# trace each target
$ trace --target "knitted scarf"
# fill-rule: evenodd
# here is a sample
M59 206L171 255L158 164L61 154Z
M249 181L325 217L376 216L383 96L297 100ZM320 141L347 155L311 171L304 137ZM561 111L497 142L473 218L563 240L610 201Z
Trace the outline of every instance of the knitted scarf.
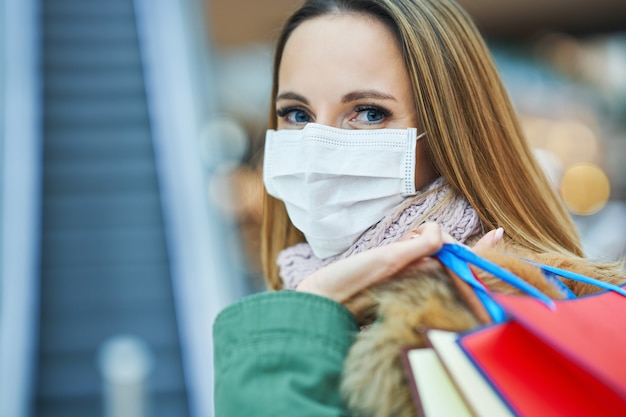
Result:
M482 224L476 212L465 199L455 194L450 185L441 177L415 195L407 198L390 214L362 234L353 245L341 254L324 259L317 258L308 243L300 243L282 250L277 257L277 264L280 269L279 273L286 289L294 289L305 278L321 268L341 259L346 258L369 249L390 244L398 240L408 232L426 221L437 222L443 230L462 243L477 237L483 230Z

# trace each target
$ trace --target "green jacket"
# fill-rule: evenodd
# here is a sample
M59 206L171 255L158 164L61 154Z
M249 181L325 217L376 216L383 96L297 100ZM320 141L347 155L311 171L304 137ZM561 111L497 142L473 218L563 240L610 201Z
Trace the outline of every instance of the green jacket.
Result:
M292 291L277 291L257 294L247 297L223 310L216 319L213 327L215 376L215 417L256 416L306 417L347 416L347 412L340 398L339 385L343 363L359 327L349 311L341 305L323 297Z

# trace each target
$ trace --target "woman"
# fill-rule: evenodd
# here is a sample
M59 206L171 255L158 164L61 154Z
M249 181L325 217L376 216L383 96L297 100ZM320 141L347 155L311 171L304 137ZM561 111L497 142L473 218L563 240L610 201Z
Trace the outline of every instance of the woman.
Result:
M215 322L216 415L299 415L331 416L348 415L337 392L342 364L357 329L362 306L353 301L360 291L437 251L448 237L469 244L490 245L500 240L505 229L508 243L536 253L555 253L579 259L583 255L575 227L530 151L486 46L468 16L452 0L318 0L306 2L285 24L276 48L271 111L264 166L265 195L262 256L269 288L294 290L256 294L226 309ZM612 275L618 266L597 266L599 277ZM417 234L409 232L427 221Z

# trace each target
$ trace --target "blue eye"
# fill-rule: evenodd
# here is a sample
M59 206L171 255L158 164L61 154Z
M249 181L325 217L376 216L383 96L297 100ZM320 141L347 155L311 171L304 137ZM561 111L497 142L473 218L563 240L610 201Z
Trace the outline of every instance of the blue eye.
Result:
M300 110L296 110L291 113L293 120L297 123L305 123L310 121L310 118L306 112Z
M378 121L385 117L384 116L381 112L374 110L368 110L366 113L367 121L372 122Z
M303 124L308 123L312 120L310 116L305 110L298 108L287 108L285 109L277 109L276 113L279 118L283 118L287 123L298 124Z
M370 123L377 123L385 120L392 114L385 109L379 107L367 106L362 107L358 107L354 110L358 113L354 120L361 122Z

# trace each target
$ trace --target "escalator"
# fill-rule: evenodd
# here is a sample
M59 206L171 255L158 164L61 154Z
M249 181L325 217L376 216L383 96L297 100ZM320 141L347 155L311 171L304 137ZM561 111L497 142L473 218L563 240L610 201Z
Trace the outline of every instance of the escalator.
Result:
M103 385L97 363L98 352L104 342L117 335L134 335L146 343L153 356L153 370L149 380L151 416L187 416L189 409L166 237L148 105L134 5L132 0L43 0L41 6L43 100L41 249L38 366L35 384L34 415L38 417L67 416L78 417L103 415Z

